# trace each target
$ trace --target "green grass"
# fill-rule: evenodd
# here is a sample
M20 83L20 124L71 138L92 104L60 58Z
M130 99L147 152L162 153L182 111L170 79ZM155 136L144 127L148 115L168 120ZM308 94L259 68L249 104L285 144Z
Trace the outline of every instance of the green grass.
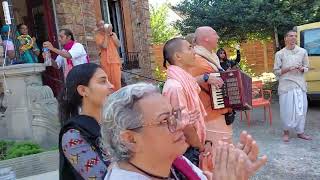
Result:
M23 156L40 153L45 151L37 144L29 141L23 142L5 141L0 141L0 160L5 160Z

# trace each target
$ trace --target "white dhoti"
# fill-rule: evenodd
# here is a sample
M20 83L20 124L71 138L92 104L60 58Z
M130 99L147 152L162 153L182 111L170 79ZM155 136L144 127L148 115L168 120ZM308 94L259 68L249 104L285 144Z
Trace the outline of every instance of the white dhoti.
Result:
M283 128L284 130L295 129L298 134L304 133L304 129L307 111L308 105L307 99L306 92L305 92L298 88L291 90L284 94L281 94L279 98L280 110L280 117L283 123Z

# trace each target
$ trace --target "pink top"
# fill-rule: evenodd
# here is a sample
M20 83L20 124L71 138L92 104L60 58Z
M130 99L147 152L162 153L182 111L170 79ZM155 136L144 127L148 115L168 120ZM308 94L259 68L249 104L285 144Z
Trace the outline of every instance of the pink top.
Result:
M207 114L203 105L199 97L199 94L201 90L195 79L188 73L178 66L170 65L167 71L167 75L168 77L163 89L163 95L168 98L173 108L179 107L186 107L182 111L182 121L183 125L189 124L188 113L196 110L200 112L200 117L198 121L196 121L195 126L197 130L197 133L201 142L204 143L206 135L205 125L204 118Z

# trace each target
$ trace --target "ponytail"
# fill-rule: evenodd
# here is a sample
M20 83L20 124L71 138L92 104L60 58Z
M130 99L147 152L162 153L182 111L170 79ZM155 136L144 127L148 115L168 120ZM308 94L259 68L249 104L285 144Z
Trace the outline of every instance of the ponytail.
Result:
M68 88L64 88L62 92L61 93L58 98L59 106L58 108L59 112L59 119L62 127L71 117L73 117L79 114L78 109L79 107L75 104L70 101L70 99L68 100L67 90L66 89ZM82 102L82 97L80 97L80 98Z

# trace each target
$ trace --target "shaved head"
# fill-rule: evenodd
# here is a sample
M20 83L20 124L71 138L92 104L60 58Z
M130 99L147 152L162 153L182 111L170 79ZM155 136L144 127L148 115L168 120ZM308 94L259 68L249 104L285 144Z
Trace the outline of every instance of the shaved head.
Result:
M187 34L185 37L185 41L186 39L190 44L194 44L195 38L195 33L189 33L191 34Z
M207 26L204 26L197 28L195 32L195 42L196 44L204 47L210 51L211 51L217 47L217 44L219 37L217 33L212 27Z
M168 64L173 64L173 57L176 52L181 51L182 45L184 40L186 39L180 38L173 38L165 43L163 50L163 55L164 59L163 66L166 67L166 62L170 63Z
M96 22L96 24L97 26L102 25L104 25L105 21L104 23L104 20L100 20Z

